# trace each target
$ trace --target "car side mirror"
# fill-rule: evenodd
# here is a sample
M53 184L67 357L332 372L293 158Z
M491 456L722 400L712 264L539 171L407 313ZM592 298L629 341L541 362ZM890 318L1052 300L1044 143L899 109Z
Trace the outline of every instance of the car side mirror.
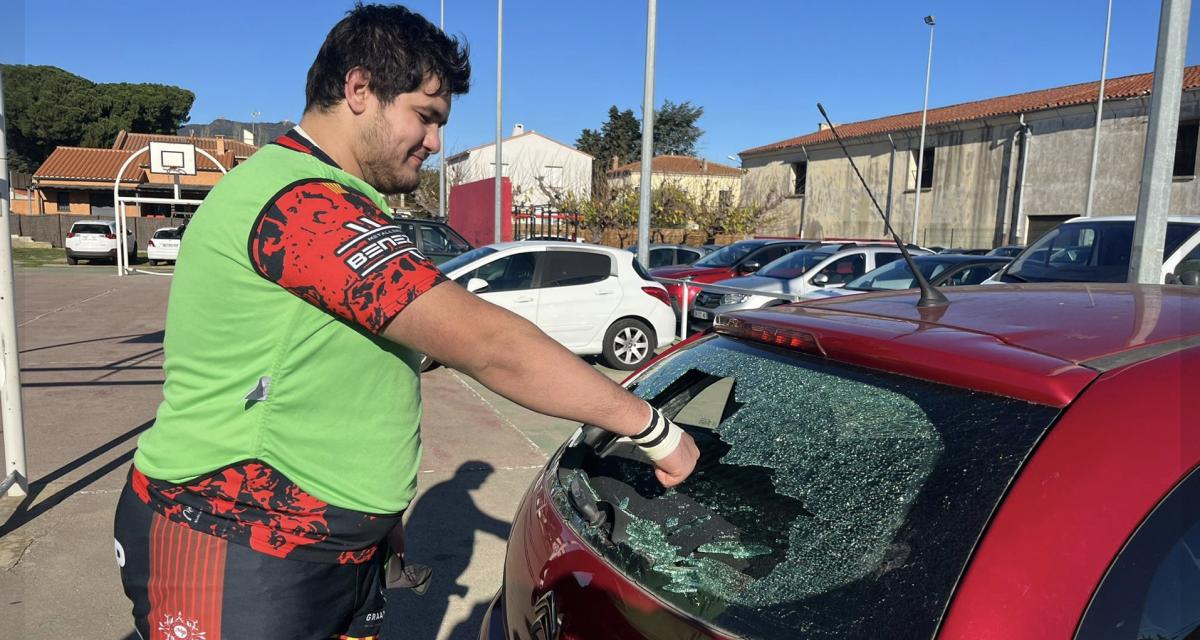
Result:
M468 280L466 288L469 293L479 293L484 291L489 288L489 283L481 278L473 277Z
M825 274L817 274L811 279L811 283L816 286L821 287L825 287L829 282L829 277Z
M754 261L750 261L743 263L737 268L740 273L751 273L755 272L761 268L761 263Z

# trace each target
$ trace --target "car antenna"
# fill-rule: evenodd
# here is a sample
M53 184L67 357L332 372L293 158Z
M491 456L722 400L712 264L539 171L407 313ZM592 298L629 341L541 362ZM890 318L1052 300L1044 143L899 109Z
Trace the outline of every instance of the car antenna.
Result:
M831 132L835 138L867 193L872 203L884 222L886 229L901 252L904 259L914 276L921 293L916 306L920 308L937 307L948 305L950 301L937 288L932 286L917 267L908 251L894 230L872 192L822 105L818 102L817 107L828 125Z

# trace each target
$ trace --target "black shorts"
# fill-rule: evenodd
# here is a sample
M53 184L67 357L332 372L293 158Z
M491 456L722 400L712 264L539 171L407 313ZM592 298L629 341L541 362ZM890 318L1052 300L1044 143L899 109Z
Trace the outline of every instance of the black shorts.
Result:
M384 565L387 553L378 553L364 564L321 563L273 557L164 518L139 499L127 483L119 501L115 522L116 555L126 596L132 601L136 628L143 639L168 638L175 640L285 640L344 638L373 638L381 632L385 612Z

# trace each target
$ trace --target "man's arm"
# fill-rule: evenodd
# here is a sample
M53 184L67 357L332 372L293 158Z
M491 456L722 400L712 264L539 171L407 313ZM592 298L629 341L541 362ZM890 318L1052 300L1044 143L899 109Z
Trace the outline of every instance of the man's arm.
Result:
M383 331L384 337L415 349L446 365L466 373L497 393L533 411L566 419L592 424L622 436L633 436L645 430L651 419L651 410L646 403L595 370L523 318L483 300L454 283L446 282L432 288L412 301ZM656 461L656 475L663 485L669 487L679 484L693 471L699 451L691 437L683 432L679 445L667 456Z

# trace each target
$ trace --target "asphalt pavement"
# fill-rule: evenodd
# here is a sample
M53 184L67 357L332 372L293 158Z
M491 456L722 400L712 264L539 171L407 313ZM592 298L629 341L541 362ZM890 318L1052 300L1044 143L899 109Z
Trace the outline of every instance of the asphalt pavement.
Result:
M0 637L25 639L80 638L103 640L134 639L129 604L121 591L112 538L112 516L139 434L151 424L161 398L163 329L170 277L145 274L117 277L111 265L17 269L16 294L27 459L31 485L28 497L0 499ZM435 568L430 590L423 596L396 590L390 597L383 639L440 638L475 639L484 610L500 584L505 544L512 516L531 479L575 425L535 414L500 397L463 375L440 367L424 375L423 456L418 497L407 513L410 559ZM624 373L596 367L619 381Z

